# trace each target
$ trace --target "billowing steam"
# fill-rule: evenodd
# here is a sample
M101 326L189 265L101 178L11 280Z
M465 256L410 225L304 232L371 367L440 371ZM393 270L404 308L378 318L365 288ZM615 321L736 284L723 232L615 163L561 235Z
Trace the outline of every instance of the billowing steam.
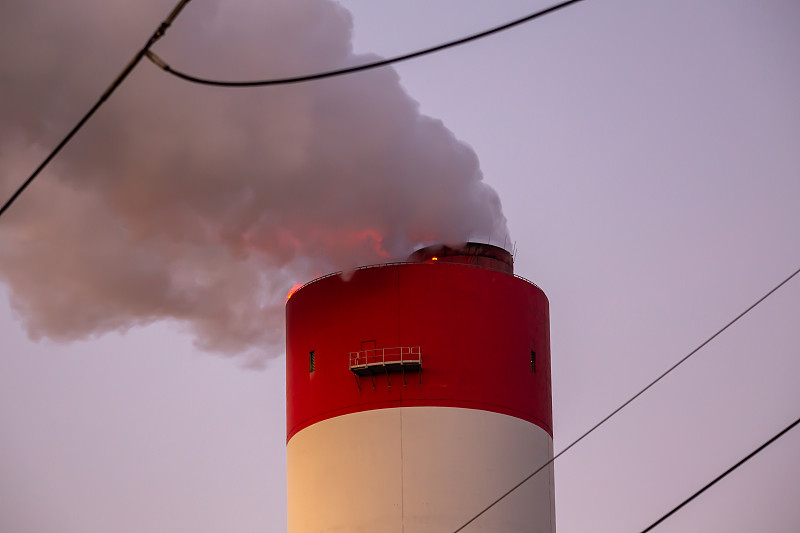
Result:
M507 231L497 194L483 182L476 155L437 120L421 115L392 68L306 84L275 88L227 89L187 85L144 62L0 222L0 279L11 288L13 305L33 337L73 340L161 320L175 320L191 329L200 348L223 353L279 354L285 296L292 284L332 271L404 257L419 245L437 241L455 243L470 239L502 241ZM0 193L4 200L80 117L171 8L173 1L30 0L0 3ZM192 1L155 50L178 68L209 77L246 78L295 75L367 61L351 52L351 16L337 4L329 0L209 1Z

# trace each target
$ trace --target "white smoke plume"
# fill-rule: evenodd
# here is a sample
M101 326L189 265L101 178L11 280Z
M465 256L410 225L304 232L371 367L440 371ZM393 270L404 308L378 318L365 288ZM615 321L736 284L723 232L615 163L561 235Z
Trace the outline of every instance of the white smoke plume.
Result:
M421 114L392 68L298 85L268 88L231 89L197 86L170 77L145 61L0 221L0 280L9 286L14 307L32 337L69 341L162 320L173 320L190 329L200 348L225 354L273 355L282 351L283 309L288 288L327 272L402 258L423 243L505 238L506 226L497 194L483 182L476 154L439 121ZM170 10L174 0L26 0L0 3L0 194L4 200L79 119ZM365 62L375 57L354 54L351 47L352 20L348 12L330 0L192 1L154 50L176 67L206 77L245 79L298 75Z

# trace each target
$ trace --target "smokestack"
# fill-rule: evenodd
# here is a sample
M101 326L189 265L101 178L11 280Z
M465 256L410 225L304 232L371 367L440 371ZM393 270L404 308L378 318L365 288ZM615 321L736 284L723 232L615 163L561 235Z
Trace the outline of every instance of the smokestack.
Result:
M514 274L511 254L498 247L470 242L461 247L437 246L420 249L403 262L357 269L348 280L334 274L320 278L298 289L286 304L288 517L289 533L312 531L452 531L553 456L548 299L540 288ZM478 520L475 530L513 532L555 532L553 471L551 465Z

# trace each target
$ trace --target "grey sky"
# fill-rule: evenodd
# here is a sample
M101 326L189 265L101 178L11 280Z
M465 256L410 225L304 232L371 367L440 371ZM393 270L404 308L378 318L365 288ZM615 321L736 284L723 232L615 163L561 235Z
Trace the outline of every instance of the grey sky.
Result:
M503 35L396 67L402 85L424 114L439 119L477 154L485 181L497 191L518 250L516 272L542 286L551 301L555 446L559 450L800 265L800 61L800 8L795 1L589 1ZM279 531L285 528L283 363L277 357L260 373L195 349L185 327L171 320L69 344L29 341L9 305L0 310L0 530L17 532L150 531ZM638 531L799 415L800 283L794 281L642 399L556 463L557 521L560 533ZM82 113L172 5L158 1L134 8L121 2L104 14L103 43L65 41L64 46L104 49L99 64L85 63L79 53L52 66L77 103L65 107L35 78L21 86L14 77L39 48L3 54L2 97L38 101L35 124L23 139L6 132L0 154L0 190L22 180L73 119ZM800 434L792 432L660 527L658 531L794 532L800 523ZM341 2L354 13L354 52L390 55L436 43L539 9L545 2L416 1L368 2ZM267 69L254 40L245 51L226 49L219 24L235 22L214 14L213 3L193 1L157 50L178 69L233 78L259 77ZM195 103L206 102L208 89L185 85L143 65L103 112L119 121L145 121L136 83L185 101L178 128ZM54 176L70 176L67 156L14 209L49 205ZM67 2L49 3L48 33L54 41L64 36L58 20L74 16ZM181 36L205 30L204 51L178 62ZM76 142L64 155L101 158L97 165L113 165L115 154L95 153L91 144ZM4 124L32 120L32 106L4 103ZM34 268L57 294L59 262ZM4 50L15 50L27 27L0 33ZM213 120L260 124L219 108ZM234 98L269 98L269 89ZM124 146L132 162L138 155L136 143ZM153 117L165 112L152 97ZM113 137L117 128L98 132Z

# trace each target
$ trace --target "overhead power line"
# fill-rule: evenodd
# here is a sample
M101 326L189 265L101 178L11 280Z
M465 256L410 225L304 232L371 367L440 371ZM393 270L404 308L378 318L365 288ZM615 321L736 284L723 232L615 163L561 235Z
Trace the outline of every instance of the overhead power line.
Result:
M640 533L646 533L652 530L661 523L705 491L759 453L764 449L784 435L800 423L800 417L792 423L738 462L692 495L660 518Z
M206 85L225 87L250 87L283 85L299 83L345 75L377 68L431 54L447 49L459 46L512 28L532 21L543 16L577 3L584 0L569 0L484 31L428 48L386 59L334 70L293 77L247 81L230 81L207 79L194 76L178 71L169 66L165 61L152 52L148 50L145 55L155 64L168 73L190 82Z
M90 109L49 154L35 170L0 208L1 217L5 212L50 162L83 126L120 85L150 49L163 35L181 11L191 0L180 0L172 11L147 41L143 48L139 50Z
M789 276L770 290L737 316L669 368L588 430L572 442L552 458L543 464L480 511L453 532L457 533L461 531L548 466L565 453L601 426L685 362L730 327L746 315L761 303L791 280L800 272L800 267Z
M583 0L569 0L499 26L462 38L425 49L392 58L347 68L291 78L257 81L231 82L202 79L173 70L168 64L151 52L150 48L163 36L167 29L190 0L180 0L174 9L159 27L101 96L98 100L4 204L0 210L0 217L7 210L50 162L94 114L145 56L164 70L185 80L201 84L231 87L245 87L290 84L343 75L376 68L429 54L470 42L515 27Z

